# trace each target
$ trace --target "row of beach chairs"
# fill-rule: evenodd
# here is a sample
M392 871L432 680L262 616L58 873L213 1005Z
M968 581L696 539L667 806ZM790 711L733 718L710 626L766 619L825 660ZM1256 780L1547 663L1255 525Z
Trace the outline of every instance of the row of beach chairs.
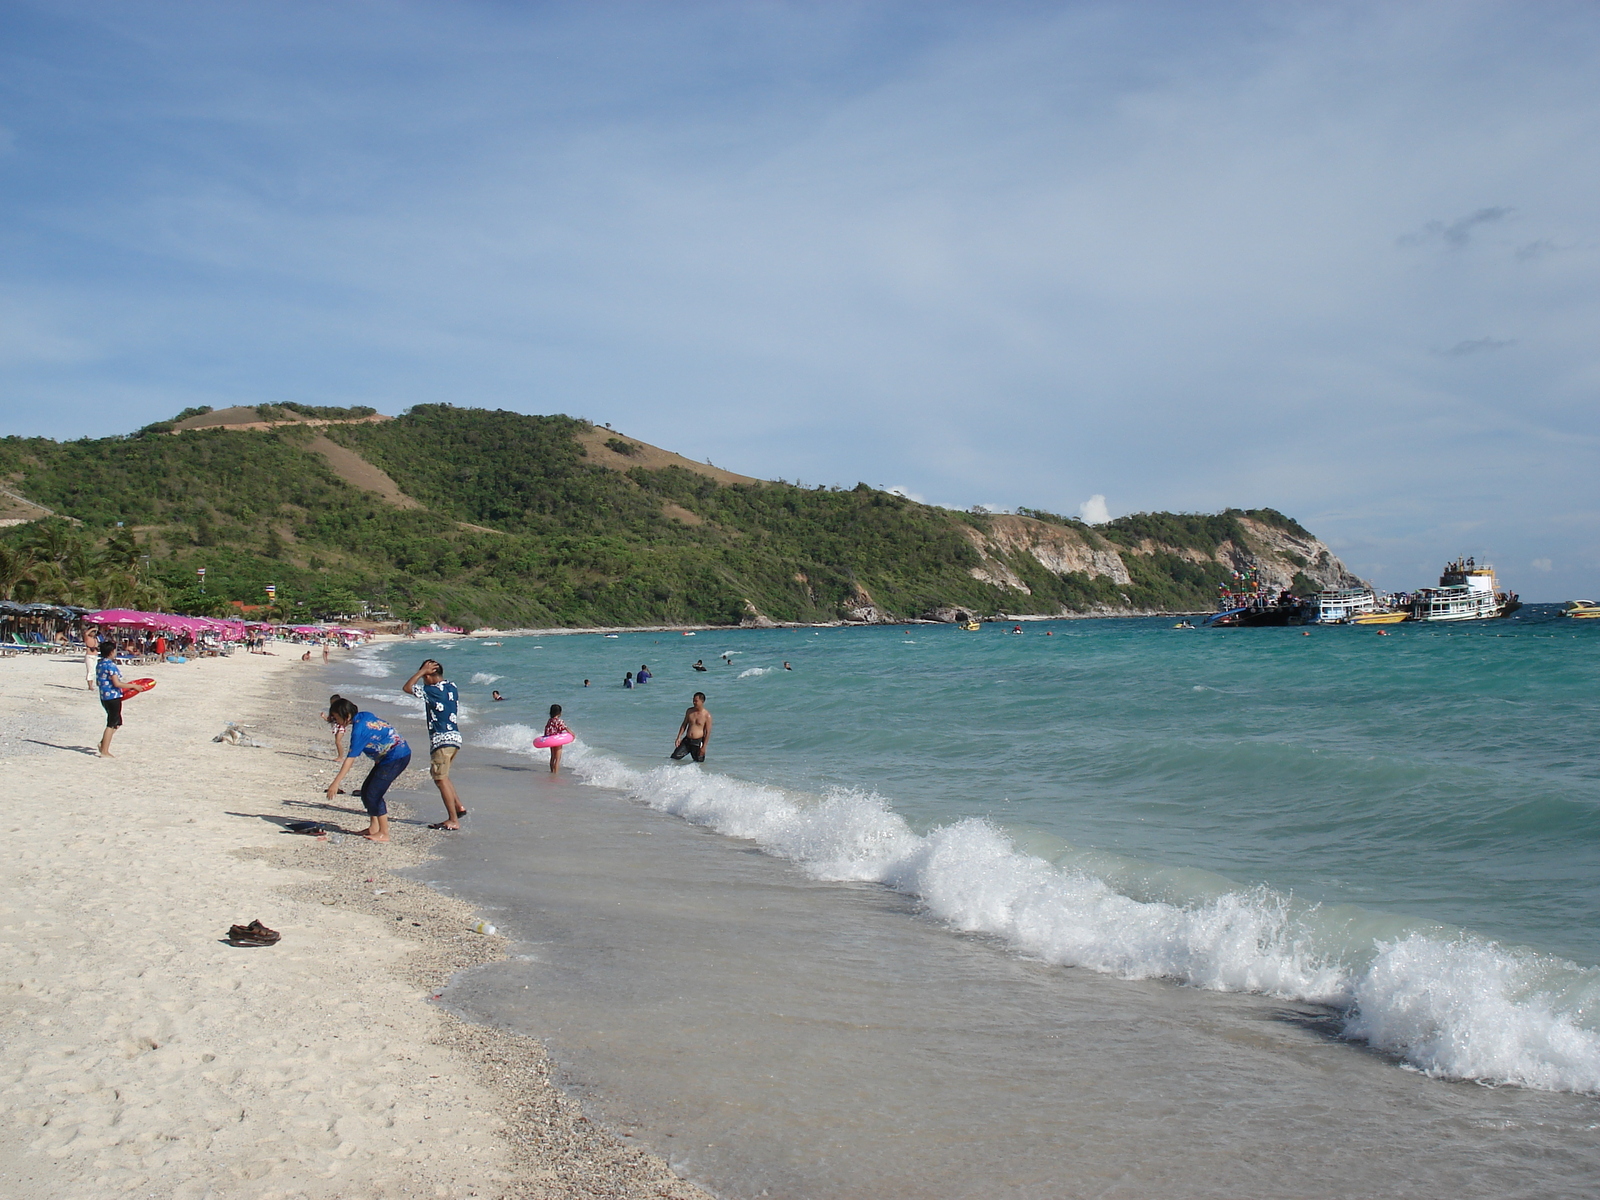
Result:
M58 643L49 639L39 632L15 632L0 639L0 652L11 656L21 652L82 655L85 651L83 643L79 642Z

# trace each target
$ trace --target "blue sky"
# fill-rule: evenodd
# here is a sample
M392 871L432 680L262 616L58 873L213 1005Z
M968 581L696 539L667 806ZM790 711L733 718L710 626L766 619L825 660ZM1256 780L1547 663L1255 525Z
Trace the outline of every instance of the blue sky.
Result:
M1600 594L1600 341L1600 11L1591 4L447 3L11 4L0 10L0 412L5 432L71 437L123 432L196 404L445 402L584 416L716 464L767 478L898 487L935 503L1111 512L1274 506L1297 517L1381 585L1417 586L1457 552L1489 558L1527 599Z

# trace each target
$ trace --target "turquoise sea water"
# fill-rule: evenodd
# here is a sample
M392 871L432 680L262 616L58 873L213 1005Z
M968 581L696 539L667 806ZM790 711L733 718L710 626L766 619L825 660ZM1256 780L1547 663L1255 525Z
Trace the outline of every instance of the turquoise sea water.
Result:
M1535 608L1510 621L1392 629L1176 630L1165 619L1037 622L967 631L941 626L526 637L448 643L447 665L469 707L468 743L523 754L553 701L581 739L567 754L573 775L799 863L813 879L874 883L908 896L950 929L986 934L1044 962L1323 1004L1339 1016L1342 1032L1434 1074L1559 1090L1600 1091L1600 769L1592 752L1600 628ZM707 691L717 726L704 768L663 761L692 691ZM621 677L648 662L655 679L626 691ZM382 650L368 669L405 653Z

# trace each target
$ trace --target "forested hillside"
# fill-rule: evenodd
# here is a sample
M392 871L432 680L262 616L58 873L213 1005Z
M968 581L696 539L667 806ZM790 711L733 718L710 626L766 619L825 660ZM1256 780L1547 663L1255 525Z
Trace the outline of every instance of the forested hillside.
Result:
M266 584L276 584L284 613L344 611L363 600L403 616L444 619L469 626L713 623L903 618L927 615L1209 608L1219 583L1242 564L1305 588L1352 578L1308 532L1273 510L1234 510L1215 516L1143 514L1095 527L1042 512L997 516L933 508L860 484L849 490L754 481L684 466L636 467L642 446L570 418L424 405L404 415L314 426L272 420L347 411L263 407L255 427L194 428L193 412L127 436L58 443L47 439L0 438L0 472L9 491L60 515L11 526L0 535L0 592L98 604L163 604L188 611L218 611L230 601L264 604Z

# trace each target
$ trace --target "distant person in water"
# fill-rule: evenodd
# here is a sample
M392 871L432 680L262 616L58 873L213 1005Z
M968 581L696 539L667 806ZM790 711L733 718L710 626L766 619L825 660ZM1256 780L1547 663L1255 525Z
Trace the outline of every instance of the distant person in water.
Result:
M640 669L636 677L636 683L641 684L646 683L653 677L646 664L642 664Z
M632 671L626 673L622 686L626 689L634 689L634 679Z
M564 723L561 716L563 710L561 704L551 704L548 717L543 736L547 738L556 736L560 734L571 734L570 730ZM550 761L550 773L558 772L563 745L549 747Z
M792 667L788 661L783 661L783 669L787 671L791 671Z
M713 716L705 706L705 693L696 692L680 726L671 759L678 760L691 755L696 763L704 763L712 730Z
M705 672L709 669L703 664L703 660L697 660L693 665L692 670L699 672Z
M586 688L590 686L590 679L584 679L582 686Z
M505 698L497 689L492 692L492 701L503 701Z

